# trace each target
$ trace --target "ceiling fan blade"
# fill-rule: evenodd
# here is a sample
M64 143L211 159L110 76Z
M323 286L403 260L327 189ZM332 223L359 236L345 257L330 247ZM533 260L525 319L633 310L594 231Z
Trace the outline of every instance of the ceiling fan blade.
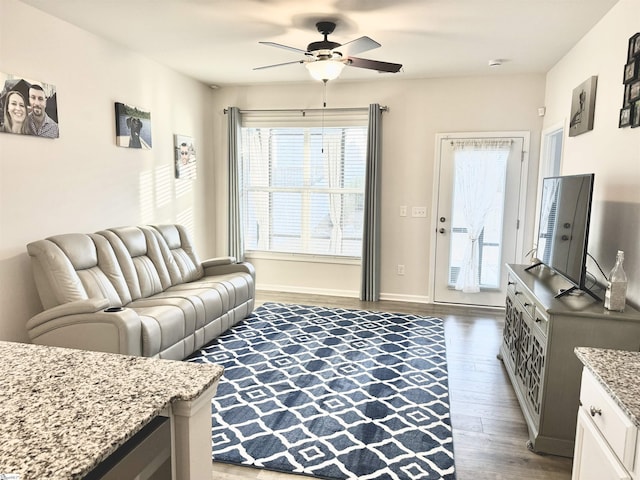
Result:
M285 45L273 42L269 42L261 41L257 43L259 43L264 45L271 46L288 50L292 51L306 55L308 55L308 51L304 50L294 47L292 47Z
M391 63L367 59L353 57L349 57L347 61L347 65L355 67L376 70L382 72L396 73L402 68L402 64Z
M298 61L293 61L276 64L269 65L258 67L253 68L253 70L259 70L277 67L286 65L304 63L304 60L296 60Z
M382 45L367 36L361 37L346 43L335 49L341 53L345 56L362 53L373 49L381 47Z

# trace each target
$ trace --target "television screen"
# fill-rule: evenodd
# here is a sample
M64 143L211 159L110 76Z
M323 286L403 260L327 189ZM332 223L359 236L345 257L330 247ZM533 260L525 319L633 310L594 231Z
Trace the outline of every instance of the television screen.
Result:
M577 175L545 178L543 181L540 210L539 232L537 246L537 256L540 261L564 277L579 289L585 290L587 249L593 186L594 180L594 174Z

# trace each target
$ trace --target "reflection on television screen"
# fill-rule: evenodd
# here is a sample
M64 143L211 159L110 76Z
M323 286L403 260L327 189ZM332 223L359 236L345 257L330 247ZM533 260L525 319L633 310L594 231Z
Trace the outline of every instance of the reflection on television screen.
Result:
M540 210L539 232L537 246L537 256L547 266L562 275L576 287L582 290L586 290L586 262L591 205L594 178L593 174L544 178L543 183Z

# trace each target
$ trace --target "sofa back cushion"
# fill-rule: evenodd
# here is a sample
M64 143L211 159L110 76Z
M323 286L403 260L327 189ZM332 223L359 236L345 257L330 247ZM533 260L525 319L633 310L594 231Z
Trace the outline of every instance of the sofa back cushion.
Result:
M91 298L107 298L112 306L122 306L130 301L123 274L115 258L115 254L108 243L102 238L84 234L65 234L30 243L27 247L31 260L37 288L43 305L45 309L69 302Z
M97 233L104 237L111 244L121 268L132 300L148 297L161 292L172 285L168 269L159 246L157 237L153 230L147 227L117 227Z
M172 224L170 225L158 225L153 227L158 237L158 244L163 252L170 276L172 285L175 285L201 279L204 275L204 270L187 231L183 226Z

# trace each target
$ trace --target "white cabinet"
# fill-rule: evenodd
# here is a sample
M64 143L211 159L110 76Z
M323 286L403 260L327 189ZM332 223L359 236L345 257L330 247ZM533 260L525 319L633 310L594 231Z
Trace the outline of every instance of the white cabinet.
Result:
M575 448L575 454L573 466L572 480L631 480L631 476L621 464L608 445L587 413L581 408L578 414Z
M636 458L637 428L594 377L588 369L584 368L582 376L582 383L580 393L580 405L578 413L572 480L630 480L638 478L633 474Z

